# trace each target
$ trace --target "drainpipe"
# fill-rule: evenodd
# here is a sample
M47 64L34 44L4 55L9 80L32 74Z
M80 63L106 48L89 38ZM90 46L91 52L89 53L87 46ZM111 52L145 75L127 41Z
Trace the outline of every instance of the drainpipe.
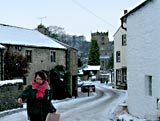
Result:
M124 21L123 23L124 19L126 19L126 16L125 16L128 12L128 10L124 10L124 15L121 19L121 28L125 30L126 30L128 29L124 27L123 25Z
M157 116L160 121L160 98L157 98Z
M0 62L1 60L0 68L1 72L0 77L1 75L0 80L4 80L4 50L3 48L0 52L1 59Z
M127 27L126 29L123 25L123 19L125 18L121 18L121 28L127 31Z

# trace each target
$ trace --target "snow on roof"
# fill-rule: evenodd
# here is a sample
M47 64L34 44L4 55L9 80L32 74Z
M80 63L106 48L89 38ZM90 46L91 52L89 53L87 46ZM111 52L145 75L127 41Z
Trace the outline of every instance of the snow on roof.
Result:
M83 75L83 70L81 69L79 70L78 71L78 75Z
M6 48L4 46L0 44L0 49Z
M129 17L127 16L132 15L130 14L136 11L147 4L148 3L152 1L153 0L142 0L139 2L134 6L132 6L132 7L129 11L129 12L120 18L123 19L125 17Z
M87 71L88 70L100 70L100 66L98 65L99 66L88 65L84 68L82 69Z
M60 44L61 44L66 47L69 48L71 48L75 50L79 50L69 45L58 40L54 39L54 40Z
M16 79L12 80L8 80L0 81L0 86L6 85L9 84L22 83L23 83L23 80L21 79Z
M8 44L19 45L28 46L41 47L58 48L62 49L66 49L67 48L62 45L56 42L52 39L42 34L38 31L33 29L27 29L13 26L0 24L0 43L3 44Z
M100 56L100 59L109 59L111 57L106 55L107 56L102 55L104 56Z

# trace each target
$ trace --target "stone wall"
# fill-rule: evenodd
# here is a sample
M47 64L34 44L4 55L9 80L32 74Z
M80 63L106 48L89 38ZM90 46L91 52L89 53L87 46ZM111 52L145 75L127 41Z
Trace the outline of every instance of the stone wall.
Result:
M23 81L18 81L16 82L15 80L12 80L8 81L0 81L0 111L2 111L15 108L16 108L23 106L17 103L17 98L19 95L23 90Z
M26 80L26 85L32 84L31 83L32 79L33 80L35 72L42 70L46 70L48 71L52 69L57 65L64 65L62 66L66 67L66 50L60 49L45 48L24 46L20 46L21 48L21 50L17 50L18 46L11 45L9 48L11 52L15 53L19 53L23 55L23 56L27 56L24 54L26 54L26 50L30 50L32 52L31 57L32 62L29 63L29 67L28 72L25 76ZM51 51L54 51L56 54L55 58L56 60L55 62L51 62Z

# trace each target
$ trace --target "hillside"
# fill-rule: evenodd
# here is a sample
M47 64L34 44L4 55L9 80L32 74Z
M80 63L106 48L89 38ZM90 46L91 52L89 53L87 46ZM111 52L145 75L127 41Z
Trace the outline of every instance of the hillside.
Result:
M91 43L91 42L86 41L84 36L77 36L65 35L61 35L63 36L59 36L58 39L58 40L71 46L77 49L78 51L78 55L81 59L82 61L86 58L88 57L90 47Z

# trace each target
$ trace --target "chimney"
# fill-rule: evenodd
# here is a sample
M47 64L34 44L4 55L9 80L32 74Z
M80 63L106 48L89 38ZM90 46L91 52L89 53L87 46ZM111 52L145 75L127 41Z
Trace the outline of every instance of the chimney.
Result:
M128 13L128 10L124 10L124 15Z

